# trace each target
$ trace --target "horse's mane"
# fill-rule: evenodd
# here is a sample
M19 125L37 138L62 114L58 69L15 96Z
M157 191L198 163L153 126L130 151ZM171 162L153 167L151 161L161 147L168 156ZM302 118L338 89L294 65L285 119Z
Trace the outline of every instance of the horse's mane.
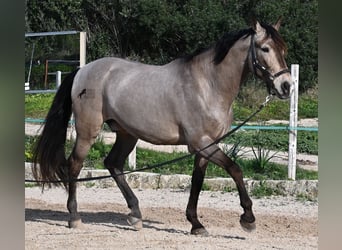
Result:
M242 36L246 37L256 32L254 30L250 28L251 29L246 29L225 33L213 46L206 48L200 48L196 50L191 54L185 56L185 57L182 58L187 62L191 61L193 58L213 48L215 52L214 59L213 57L213 61L216 65L222 62L232 46L234 45L236 41L240 39Z
M235 42L241 38L245 38L256 33L252 28L248 28L250 29L245 29L226 33L218 40L214 46L207 48L200 48L191 54L190 54L182 58L187 62L192 60L195 57L212 48L214 49L215 53L213 60L214 64L219 64L222 62L232 46L236 43ZM266 30L266 35L271 37L278 46L282 49L286 51L286 45L283 39L279 34L276 29L272 28L274 27L263 22L260 22L261 26Z
M222 62L232 46L234 45L236 41L243 37L245 38L255 33L254 29L248 28L250 29L246 29L237 31L230 32L223 35L222 38L218 40L214 48L215 52L215 55L213 60L214 64L219 64Z

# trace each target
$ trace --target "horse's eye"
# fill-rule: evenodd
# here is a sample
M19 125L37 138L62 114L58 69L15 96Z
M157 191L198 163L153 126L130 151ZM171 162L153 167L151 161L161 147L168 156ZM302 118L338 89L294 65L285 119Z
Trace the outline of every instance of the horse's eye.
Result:
M269 53L269 48L267 47L262 47L261 49L262 51L267 53L268 51Z

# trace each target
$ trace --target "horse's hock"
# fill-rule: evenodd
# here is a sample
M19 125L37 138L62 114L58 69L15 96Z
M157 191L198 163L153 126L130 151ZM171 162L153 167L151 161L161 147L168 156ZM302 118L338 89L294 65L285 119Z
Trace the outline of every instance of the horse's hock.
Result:
M268 188L274 191L274 193L282 195L297 196L305 197L312 200L316 200L318 196L318 180L298 180L294 181L290 180L262 180L264 181L257 180L245 179L245 184L248 192L252 192L255 188L263 187ZM179 174L169 175L163 175L154 173L140 172L126 174L126 179L131 188L152 189L161 189L165 188L174 189L188 189L191 185L191 176ZM224 191L228 192L236 190L236 185L232 178L206 178L204 183L205 188L212 191ZM83 185L87 187L94 187L105 188L116 187L116 183L111 178L99 180L82 182L78 185ZM98 170L82 169L79 178L94 177L108 175L108 170ZM25 179L32 179L31 164L26 162L25 167Z

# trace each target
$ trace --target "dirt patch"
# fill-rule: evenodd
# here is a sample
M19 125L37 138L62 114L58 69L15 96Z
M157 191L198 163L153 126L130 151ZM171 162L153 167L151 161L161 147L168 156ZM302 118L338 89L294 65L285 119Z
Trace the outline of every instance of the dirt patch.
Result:
M140 201L144 222L144 228L140 231L135 231L126 223L126 215L129 211L125 204L121 194L117 189L97 189L80 187L78 193L79 208L84 224L84 229L71 229L67 228L68 213L65 205L67 196L64 190L58 189L50 189L42 194L38 188L26 188L25 211L25 243L26 249L228 249L317 249L318 243L318 204L314 202L301 202L289 197L275 197L263 199L254 199L254 209L257 220L257 230L251 233L244 232L239 225L239 217L242 210L239 206L238 196L234 193L210 192L202 192L200 197L198 213L210 236L202 237L190 235L190 224L185 217L185 209L189 192L185 190L134 190Z

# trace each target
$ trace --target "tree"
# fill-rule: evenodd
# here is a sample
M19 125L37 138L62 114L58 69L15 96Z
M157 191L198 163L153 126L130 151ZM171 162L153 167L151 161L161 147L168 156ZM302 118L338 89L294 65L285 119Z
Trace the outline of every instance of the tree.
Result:
M226 32L246 28L250 23L253 16L268 23L276 22L279 16L283 16L283 22L280 32L289 46L287 60L289 64L294 63L300 64L300 90L303 91L317 84L318 58L318 0L287 0L283 1L263 0L182 0L142 0L138 1L128 0L49 0L43 1L31 0L26 2L26 31L36 31L81 30L87 32L87 62L105 56L115 56L126 57L149 63L163 64L175 58L192 52L199 48L210 46ZM39 50L45 53L49 51L49 43Z

